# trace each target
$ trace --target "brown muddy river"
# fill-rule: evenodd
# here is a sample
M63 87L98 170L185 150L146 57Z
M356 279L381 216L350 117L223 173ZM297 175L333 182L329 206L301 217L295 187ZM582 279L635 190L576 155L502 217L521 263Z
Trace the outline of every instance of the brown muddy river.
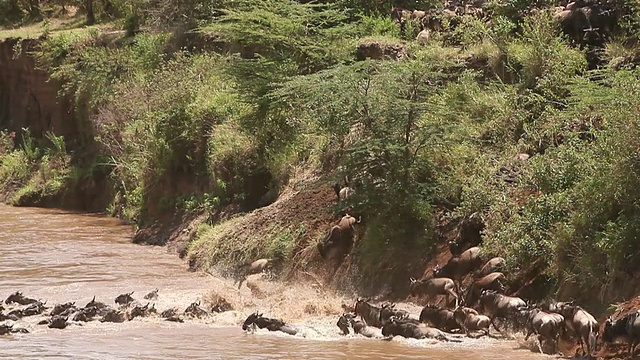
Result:
M114 298L121 293L134 291L133 297L144 304L143 295L157 287L160 294L154 305L160 311L173 307L184 310L191 302L201 300L204 307L213 294L222 295L233 304L236 310L182 323L167 322L158 317L139 319L123 323L101 323L97 321L69 325L65 330L53 329L36 323L44 317L38 316L25 318L14 325L27 328L31 333L0 336L0 358L5 359L400 359L537 359L546 358L520 346L518 340L464 339L463 343L450 345L429 340L407 340L398 338L386 341L341 336L335 324L341 304L353 301L303 285L286 285L261 279L257 275L249 280L259 288L263 294L254 294L245 286L238 292L231 280L187 272L185 264L174 254L168 254L165 248L130 244L131 228L107 217L33 208L18 208L0 205L0 297L3 301L11 293L20 290L27 296L47 300L47 306L70 301L83 306L95 295L96 299L114 306ZM254 334L243 333L240 326L245 317L256 309L268 316L281 318L301 329L297 336L292 336L260 330ZM408 307L417 316L420 307Z

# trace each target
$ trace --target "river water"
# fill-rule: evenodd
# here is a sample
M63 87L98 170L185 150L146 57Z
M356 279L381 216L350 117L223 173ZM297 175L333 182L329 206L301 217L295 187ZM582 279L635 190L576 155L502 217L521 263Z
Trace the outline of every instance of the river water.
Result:
M102 323L95 321L81 325L73 324L62 330L36 324L44 317L27 317L14 325L30 329L30 334L13 334L0 337L0 359L396 359L539 359L545 357L534 353L520 345L517 340L472 339L453 345L426 340L395 339L386 341L341 336L335 322L341 311L341 304L354 301L305 285L286 285L253 276L249 281L255 292L245 286L240 290L232 286L232 281L211 275L191 273L177 256L167 253L165 248L130 244L131 228L107 217L36 208L19 208L0 205L0 300L18 290L29 296L47 301L47 306L70 301L82 306L93 298L115 306L113 301L118 294L134 291L133 297L144 304L143 295L156 288L160 291L154 306L160 311L173 307L183 310L193 301L201 301L204 308L214 296L224 296L236 310L182 323L167 322L158 317L139 318L123 323ZM258 309L266 316L282 318L300 329L299 335L292 336L260 330L253 334L245 333L239 328L246 315ZM408 310L418 313L420 307L406 305Z

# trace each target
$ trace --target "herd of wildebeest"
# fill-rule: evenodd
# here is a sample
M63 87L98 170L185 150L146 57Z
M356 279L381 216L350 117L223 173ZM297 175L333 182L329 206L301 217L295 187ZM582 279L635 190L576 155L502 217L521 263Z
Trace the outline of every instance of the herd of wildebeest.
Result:
M565 34L570 38L571 42L582 47L586 45L600 46L610 38L620 16L615 0L582 0L568 1L559 1L560 5L554 8L554 14ZM401 31L405 31L407 23L413 23L422 30L415 39L423 43L429 41L431 33L455 28L462 20L465 15L491 22L491 13L487 7L488 0L446 0L443 8L437 8L425 10L411 9L396 7L391 8L391 18L400 25ZM526 13L538 12L539 9L532 7Z

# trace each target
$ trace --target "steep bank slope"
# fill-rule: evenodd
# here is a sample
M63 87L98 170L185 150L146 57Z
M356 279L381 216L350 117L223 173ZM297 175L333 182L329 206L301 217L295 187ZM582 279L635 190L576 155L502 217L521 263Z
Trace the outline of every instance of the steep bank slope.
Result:
M0 41L0 128L10 134L16 146L24 142L23 135L36 139L38 147L52 147L51 143L47 141L47 135L52 134L63 138L66 149L73 154L71 165L82 168L91 167L97 150L93 137L92 125L84 117L79 115L77 105L73 99L59 94L63 84L50 78L50 74L37 66L33 54L43 39L24 39L10 38ZM34 206L57 207L95 212L103 212L110 201L111 191L106 174L101 171L93 171L89 173L77 173L82 177L81 181L69 180L57 192L45 194L36 192L27 193L14 199L16 204ZM3 191L3 199L15 192L17 188L9 184Z

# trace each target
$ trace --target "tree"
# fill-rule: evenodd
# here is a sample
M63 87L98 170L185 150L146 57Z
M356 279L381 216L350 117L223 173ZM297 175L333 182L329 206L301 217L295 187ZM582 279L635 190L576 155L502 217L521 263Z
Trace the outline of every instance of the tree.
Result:
M96 20L93 4L93 0L84 0L84 4L86 12L86 21L87 25L91 25L95 24Z

